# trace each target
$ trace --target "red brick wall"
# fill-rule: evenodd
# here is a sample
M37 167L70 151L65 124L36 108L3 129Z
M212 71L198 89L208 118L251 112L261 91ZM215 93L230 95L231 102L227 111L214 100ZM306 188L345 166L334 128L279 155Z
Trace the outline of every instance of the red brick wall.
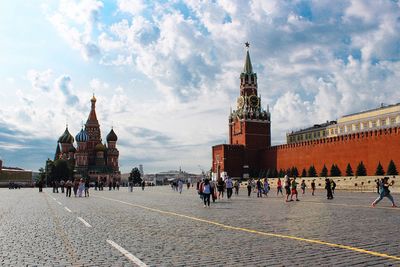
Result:
M322 140L297 144L275 146L265 150L262 156L262 168L268 169L269 168L286 169L296 166L300 174L303 168L307 170L313 163L318 173L320 173L325 163L329 173L332 164L337 164L344 176L347 164L350 163L354 174L360 161L363 161L369 175L374 175L379 161L386 172L390 160L394 161L398 170L400 169L400 128L392 128L383 130L360 133Z

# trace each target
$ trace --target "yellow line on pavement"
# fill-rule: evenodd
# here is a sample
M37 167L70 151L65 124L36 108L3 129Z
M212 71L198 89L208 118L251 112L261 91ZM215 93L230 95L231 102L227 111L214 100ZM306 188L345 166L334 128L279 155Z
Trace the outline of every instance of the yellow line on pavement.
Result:
M319 240L298 237L294 236L278 234L265 232L239 227L232 226L208 220L186 215L168 211L165 211L136 204L131 203L115 199L105 197L95 196L97 197L109 200L144 209L163 214L171 215L205 223L218 226L227 229L246 232L260 235L265 236L276 237L280 238L300 241L310 243L328 246L338 248L344 249L357 252L371 255L384 258L400 261L400 257L372 251L360 248L344 245L327 242Z

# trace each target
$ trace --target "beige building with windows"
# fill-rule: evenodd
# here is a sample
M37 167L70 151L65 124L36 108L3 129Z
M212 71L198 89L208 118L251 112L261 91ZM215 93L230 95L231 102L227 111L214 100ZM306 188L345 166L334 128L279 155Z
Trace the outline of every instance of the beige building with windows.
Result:
M378 108L343 116L336 121L332 121L321 124L317 124L312 127L292 132L287 134L287 143L289 144L315 140L348 134L373 130L377 130L396 126L400 126L400 103L390 105L382 105Z

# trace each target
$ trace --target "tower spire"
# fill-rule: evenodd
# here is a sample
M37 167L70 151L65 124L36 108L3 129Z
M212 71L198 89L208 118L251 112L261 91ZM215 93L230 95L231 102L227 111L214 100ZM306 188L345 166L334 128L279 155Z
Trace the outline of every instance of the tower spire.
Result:
M249 42L246 42L245 44L247 51L246 50L246 55L244 67L243 73L247 73L248 74L253 73L252 65L251 62L249 52L249 46L250 46Z

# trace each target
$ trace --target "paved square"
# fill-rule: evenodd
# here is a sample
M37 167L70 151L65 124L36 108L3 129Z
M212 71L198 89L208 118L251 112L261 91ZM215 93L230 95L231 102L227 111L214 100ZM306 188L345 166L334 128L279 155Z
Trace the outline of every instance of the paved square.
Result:
M399 228L400 218L400 208L391 208L388 200L383 200L377 208L369 208L370 204L378 194L366 193L337 192L333 201L326 200L324 191L318 191L314 197L307 192L298 202L285 203L282 197L272 194L267 198L257 198L254 193L249 199L244 190L230 200L224 199L211 204L211 208L204 208L194 188L178 193L166 187L148 187L143 191L137 187L131 194L125 187L117 191L92 191L89 198L66 198L62 193L54 194L47 188L44 193L38 193L36 188L16 190L0 189L0 210L1 266L284 266L400 266ZM400 197L394 193L395 200L399 203Z

